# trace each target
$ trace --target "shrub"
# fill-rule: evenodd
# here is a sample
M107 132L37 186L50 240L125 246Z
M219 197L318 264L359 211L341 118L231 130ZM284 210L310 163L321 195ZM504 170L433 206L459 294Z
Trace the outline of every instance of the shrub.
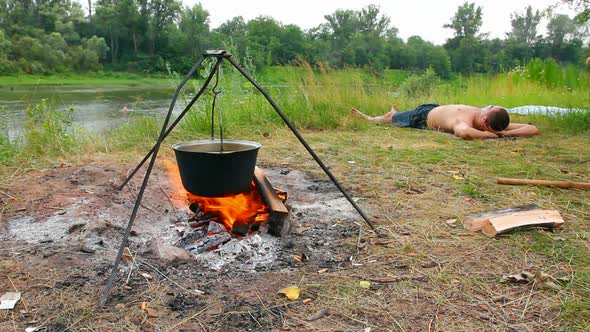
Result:
M27 107L25 111L24 134L24 147L25 151L34 155L62 154L71 151L75 143L73 125L73 108L61 111L56 108L54 104L46 99L43 99L39 104Z
M419 96L429 96L432 92L433 88L437 86L439 82L439 80L435 72L432 68L428 68L423 74L419 75L412 75L405 81L400 85L400 93L406 96L411 98Z

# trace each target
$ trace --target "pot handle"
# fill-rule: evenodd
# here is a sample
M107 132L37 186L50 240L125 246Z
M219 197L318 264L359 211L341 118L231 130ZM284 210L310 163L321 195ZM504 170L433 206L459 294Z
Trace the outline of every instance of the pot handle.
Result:
M214 86L212 87L212 91L214 95L212 102L211 111L211 120L212 118L211 127L211 139L214 140L214 121L215 107L219 98L219 94L223 91L216 89L218 85L219 81L219 69L216 72L216 77ZM220 144L220 153L224 152L223 151L223 132L222 113L221 102L217 106L219 117Z

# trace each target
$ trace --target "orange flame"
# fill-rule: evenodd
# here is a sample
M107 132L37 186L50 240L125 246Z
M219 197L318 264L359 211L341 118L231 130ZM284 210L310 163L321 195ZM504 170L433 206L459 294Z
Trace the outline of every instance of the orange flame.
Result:
M211 214L215 216L216 221L223 223L229 232L235 223L262 223L268 220L270 215L268 207L264 202L262 197L258 190L254 181L252 182L250 191L232 196L222 197L203 197L194 195L186 191L182 183L178 167L175 163L167 159L163 159L163 164L166 170L173 192L170 197L174 203L175 207L179 207L187 206L189 202L196 203L203 214Z

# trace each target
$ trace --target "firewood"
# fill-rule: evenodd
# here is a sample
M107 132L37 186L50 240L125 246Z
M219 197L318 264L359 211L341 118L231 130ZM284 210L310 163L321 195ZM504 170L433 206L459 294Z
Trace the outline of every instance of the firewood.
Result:
M248 235L248 232L250 228L250 224L248 223L241 223L235 222L232 227L231 232L236 235L244 236Z
M274 236L279 237L283 237L289 232L290 226L290 221L288 215L280 214L271 212L270 218L268 222L268 233Z
M288 215L288 210L281 199L278 196L275 190L270 182L264 173L259 167L255 167L254 175L254 179L263 198L265 202L269 207L269 210L274 213L284 215Z
M547 227L552 228L560 226L565 222L557 210L533 210L531 211L526 211L518 212L507 215L489 218L489 223L483 226L482 232L487 236L491 237L511 231L515 229L532 226L537 227Z
M499 178L497 180L497 184L516 185L530 185L549 186L563 188L586 189L590 189L590 183L586 182L557 181L548 180L526 179Z
M535 210L540 209L537 205L533 204L528 205L520 206L504 209L495 210L480 214L468 216L464 222L464 229L474 232L478 231L482 229L484 225L488 223L490 218L495 217L511 214L517 212Z

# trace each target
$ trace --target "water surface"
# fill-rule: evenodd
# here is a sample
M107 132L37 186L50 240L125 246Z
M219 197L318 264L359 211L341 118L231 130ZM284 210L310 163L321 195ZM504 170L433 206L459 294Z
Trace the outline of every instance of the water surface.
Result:
M46 99L54 104L58 110L66 110L73 106L74 111L73 116L76 127L96 132L111 128L127 121L130 117L141 114L148 115L156 115L165 114L168 110L174 87L162 85L163 86L112 86L90 87L66 87L60 86L38 87L0 88L0 120L5 123L12 140L18 137L22 131L25 115L25 109L29 106L39 103L42 99ZM184 105L180 100L175 107L175 115L182 111Z

